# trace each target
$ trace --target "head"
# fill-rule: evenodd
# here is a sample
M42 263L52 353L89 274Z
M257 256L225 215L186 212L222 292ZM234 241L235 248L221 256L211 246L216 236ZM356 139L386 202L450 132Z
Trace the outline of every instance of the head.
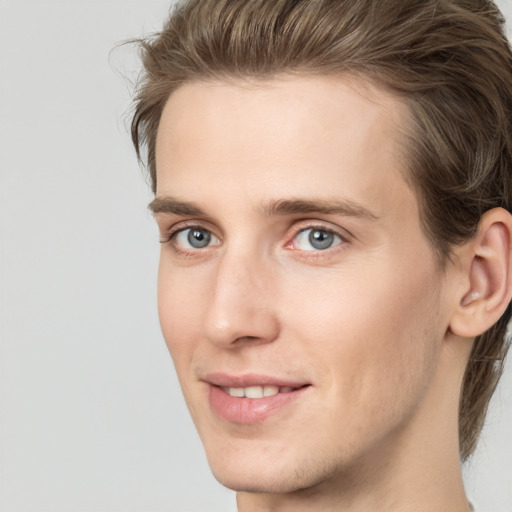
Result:
M443 326L443 287L428 287L432 274L443 284L447 269L460 264L460 249L476 239L489 211L500 208L510 212L512 187L512 56L503 31L503 19L493 3L485 0L396 0L381 2L370 0L302 1L280 0L195 0L179 5L160 34L141 43L145 73L138 92L131 132L140 158L144 148L153 190L158 194L161 175L175 156L165 149L164 134L179 140L169 119L186 118L181 104L210 97L239 110L259 89L261 101L278 109L292 94L296 98L332 93L346 107L337 114L350 111L356 118L361 111L366 130L378 125L387 114L392 130L386 142L383 129L374 136L392 148L393 161L404 186L396 195L412 213L416 209L425 248L419 240L409 258L419 258L427 274L416 273L415 290L403 300L415 301L424 291L420 309L411 308L410 318L428 318L428 322L406 324L403 336L410 340L418 337L413 329L422 328L424 364L418 371L426 376L435 374L440 348L434 341L442 335L428 325ZM460 336L471 340L459 399L458 418L461 459L466 459L472 453L483 424L488 404L500 376L507 347L505 333L511 310L507 305L493 323L473 332L461 330ZM361 336L377 334L357 323L357 311L351 312ZM263 282L253 283L256 289L280 280L264 273ZM274 338L278 328L267 322L269 332L261 334L262 339ZM396 354L383 349L380 358L394 357L385 364L396 365ZM300 109L300 100L288 102L290 115ZM262 184L271 183L274 177L268 171L261 174ZM257 167L247 183L257 188ZM354 141L354 147L367 143L375 139L364 138ZM314 115L329 117L325 104ZM407 366L410 347L399 364ZM425 395L420 381L415 396ZM378 113L367 110L372 103L379 106ZM431 257L421 261L426 246ZM290 82L296 84L283 91L281 85ZM165 192L171 195L172 187L166 181ZM248 106L248 112L256 115L258 108ZM288 175L287 182L301 179ZM390 337L397 327L390 324ZM303 118L314 124L308 113ZM369 276L367 286L377 276ZM337 93L335 83L343 84ZM370 300L361 293L359 300ZM297 374L301 372L299 354ZM357 330L350 335L357 340ZM213 108L206 102L204 110Z

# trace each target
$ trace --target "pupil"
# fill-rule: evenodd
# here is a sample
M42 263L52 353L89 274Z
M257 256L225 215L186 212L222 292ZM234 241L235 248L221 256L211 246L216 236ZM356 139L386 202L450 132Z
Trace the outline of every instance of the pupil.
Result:
M329 248L333 244L334 234L330 233L320 230L311 230L309 237L309 241L314 248L320 250Z
M201 248L206 247L209 243L211 238L210 234L206 231L197 229L193 229L189 231L188 237L188 241L192 247L197 248Z

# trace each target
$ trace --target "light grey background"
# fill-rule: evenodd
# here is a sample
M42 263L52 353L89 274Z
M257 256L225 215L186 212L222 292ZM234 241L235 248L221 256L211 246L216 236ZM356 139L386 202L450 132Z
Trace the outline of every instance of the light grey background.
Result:
M133 49L125 47L109 52L120 41L159 29L171 2L158 0L3 0L0 9L0 512L164 512L233 511L234 497L213 480L182 399L169 356L157 325L155 284L158 253L157 232L145 207L151 197L136 162L126 129L131 83L138 66ZM512 362L509 358L507 372L495 398L478 452L465 472L468 491L483 512L512 512ZM498 2L512 21L512 0Z

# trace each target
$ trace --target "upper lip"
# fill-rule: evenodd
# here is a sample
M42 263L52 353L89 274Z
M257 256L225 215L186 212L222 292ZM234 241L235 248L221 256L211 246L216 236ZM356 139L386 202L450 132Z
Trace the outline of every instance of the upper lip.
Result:
M271 386L297 388L310 384L308 382L291 379L259 374L254 374L232 375L218 372L220 373L210 373L204 376L203 380L212 385L220 387L237 388L242 388L252 386Z

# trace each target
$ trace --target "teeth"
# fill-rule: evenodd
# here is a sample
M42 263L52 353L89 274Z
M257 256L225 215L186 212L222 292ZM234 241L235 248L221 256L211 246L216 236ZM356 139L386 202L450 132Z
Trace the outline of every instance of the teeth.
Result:
M255 399L272 396L277 394L281 392L290 392L294 389L290 387L279 387L271 385L266 386L250 386L243 388L223 388L230 396L237 397L245 397Z
M262 398L264 395L263 391L263 387L259 386L249 386L244 389L245 393L245 397L250 398Z
M264 386L263 391L263 395L266 396L272 396L277 394L278 392L279 394L279 389L277 386L273 386L269 385L270 386Z

